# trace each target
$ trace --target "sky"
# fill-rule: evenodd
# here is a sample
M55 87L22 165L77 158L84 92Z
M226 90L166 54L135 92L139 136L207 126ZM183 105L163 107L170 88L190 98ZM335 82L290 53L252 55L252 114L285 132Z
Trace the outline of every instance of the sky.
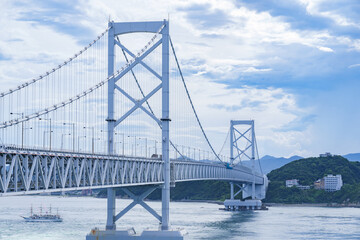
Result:
M226 134L231 119L245 120L255 119L257 141L260 155L287 156L316 156L324 151L339 154L360 152L360 2L356 0L290 0L243 0L239 1L225 0L195 0L154 1L144 0L126 1L122 0L58 1L20 1L0 0L0 23L2 27L0 34L0 92L39 75L51 65L57 65L84 47L107 27L109 19L119 22L160 20L169 19L171 36L195 105L200 118L216 149L220 148L223 142L218 133Z

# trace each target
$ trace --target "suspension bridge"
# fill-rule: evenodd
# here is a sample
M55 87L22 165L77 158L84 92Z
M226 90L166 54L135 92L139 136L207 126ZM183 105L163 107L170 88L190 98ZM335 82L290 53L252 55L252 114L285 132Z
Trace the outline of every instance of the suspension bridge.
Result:
M108 28L89 44L70 58L36 78L4 91L0 95L1 114L0 119L0 196L7 196L107 188L107 214L106 231L95 230L86 239L108 239L184 239L180 232L171 230L169 213L170 203L170 187L175 187L177 182L207 180L221 180L230 182L230 199L224 202L228 210L238 209L242 206L255 209L265 196L268 179L262 173L258 158L254 121L231 121L229 131L223 146L217 153L202 125L192 99L177 57L174 45L169 34L169 22L165 20L152 22L109 22ZM116 231L116 222L137 204L142 206L160 222L160 231L144 231L141 236L136 236L126 231ZM159 214L143 201L147 196L160 186L162 193L162 210ZM115 210L115 188L120 188L134 201L119 212ZM141 185L148 186L141 195L135 195L129 187ZM241 192L245 197L251 197L249 204L233 199ZM250 160L251 165L244 165L242 160ZM234 193L236 185L240 189Z

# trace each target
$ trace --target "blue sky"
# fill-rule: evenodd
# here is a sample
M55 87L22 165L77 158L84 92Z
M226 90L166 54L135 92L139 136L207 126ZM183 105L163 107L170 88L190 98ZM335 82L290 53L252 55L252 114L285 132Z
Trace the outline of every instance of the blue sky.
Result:
M23 81L39 74L49 66L61 62L80 49L106 28L109 17L116 21L130 21L159 20L170 17L171 34L195 103L205 127L217 146L221 146L223 140L217 140L226 133L230 119L255 119L260 155L288 156L293 155L312 156L325 151L341 154L360 151L360 93L360 2L356 0L299 0L289 1L285 0L199 1L117 1L113 0L97 1L5 1L0 2L1 15L0 24L7 27L0 34L0 80L4 86L15 86L14 81ZM18 69L26 65L31 67L20 72ZM216 118L211 114L217 110Z

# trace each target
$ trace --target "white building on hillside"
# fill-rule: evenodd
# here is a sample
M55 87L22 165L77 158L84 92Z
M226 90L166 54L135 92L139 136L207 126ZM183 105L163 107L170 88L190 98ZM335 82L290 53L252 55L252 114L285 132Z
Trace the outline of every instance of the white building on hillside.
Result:
M329 152L327 152L323 154L319 154L319 157L332 157L332 154Z
M328 175L324 177L324 187L325 191L336 191L340 190L343 185L342 176L340 175L335 175L337 176L332 175Z
M299 180L297 179L293 179L289 180L286 180L286 187L291 187L300 185L299 184Z

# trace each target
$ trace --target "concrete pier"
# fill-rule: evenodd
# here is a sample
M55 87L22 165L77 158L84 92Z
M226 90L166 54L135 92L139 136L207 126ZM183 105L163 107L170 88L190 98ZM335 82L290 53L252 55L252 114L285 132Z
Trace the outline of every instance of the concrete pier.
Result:
M224 202L225 210L229 211L233 211L252 210L261 210L262 208L262 202L261 200L253 199L255 200L250 199L252 200L247 200L243 201L239 200L225 200Z
M91 232L86 236L86 240L183 240L184 238L185 232L176 230L172 231L172 230L165 231L149 230L143 231L140 235L136 233L134 229L124 230L123 231L119 230L100 230L96 228L91 230Z

